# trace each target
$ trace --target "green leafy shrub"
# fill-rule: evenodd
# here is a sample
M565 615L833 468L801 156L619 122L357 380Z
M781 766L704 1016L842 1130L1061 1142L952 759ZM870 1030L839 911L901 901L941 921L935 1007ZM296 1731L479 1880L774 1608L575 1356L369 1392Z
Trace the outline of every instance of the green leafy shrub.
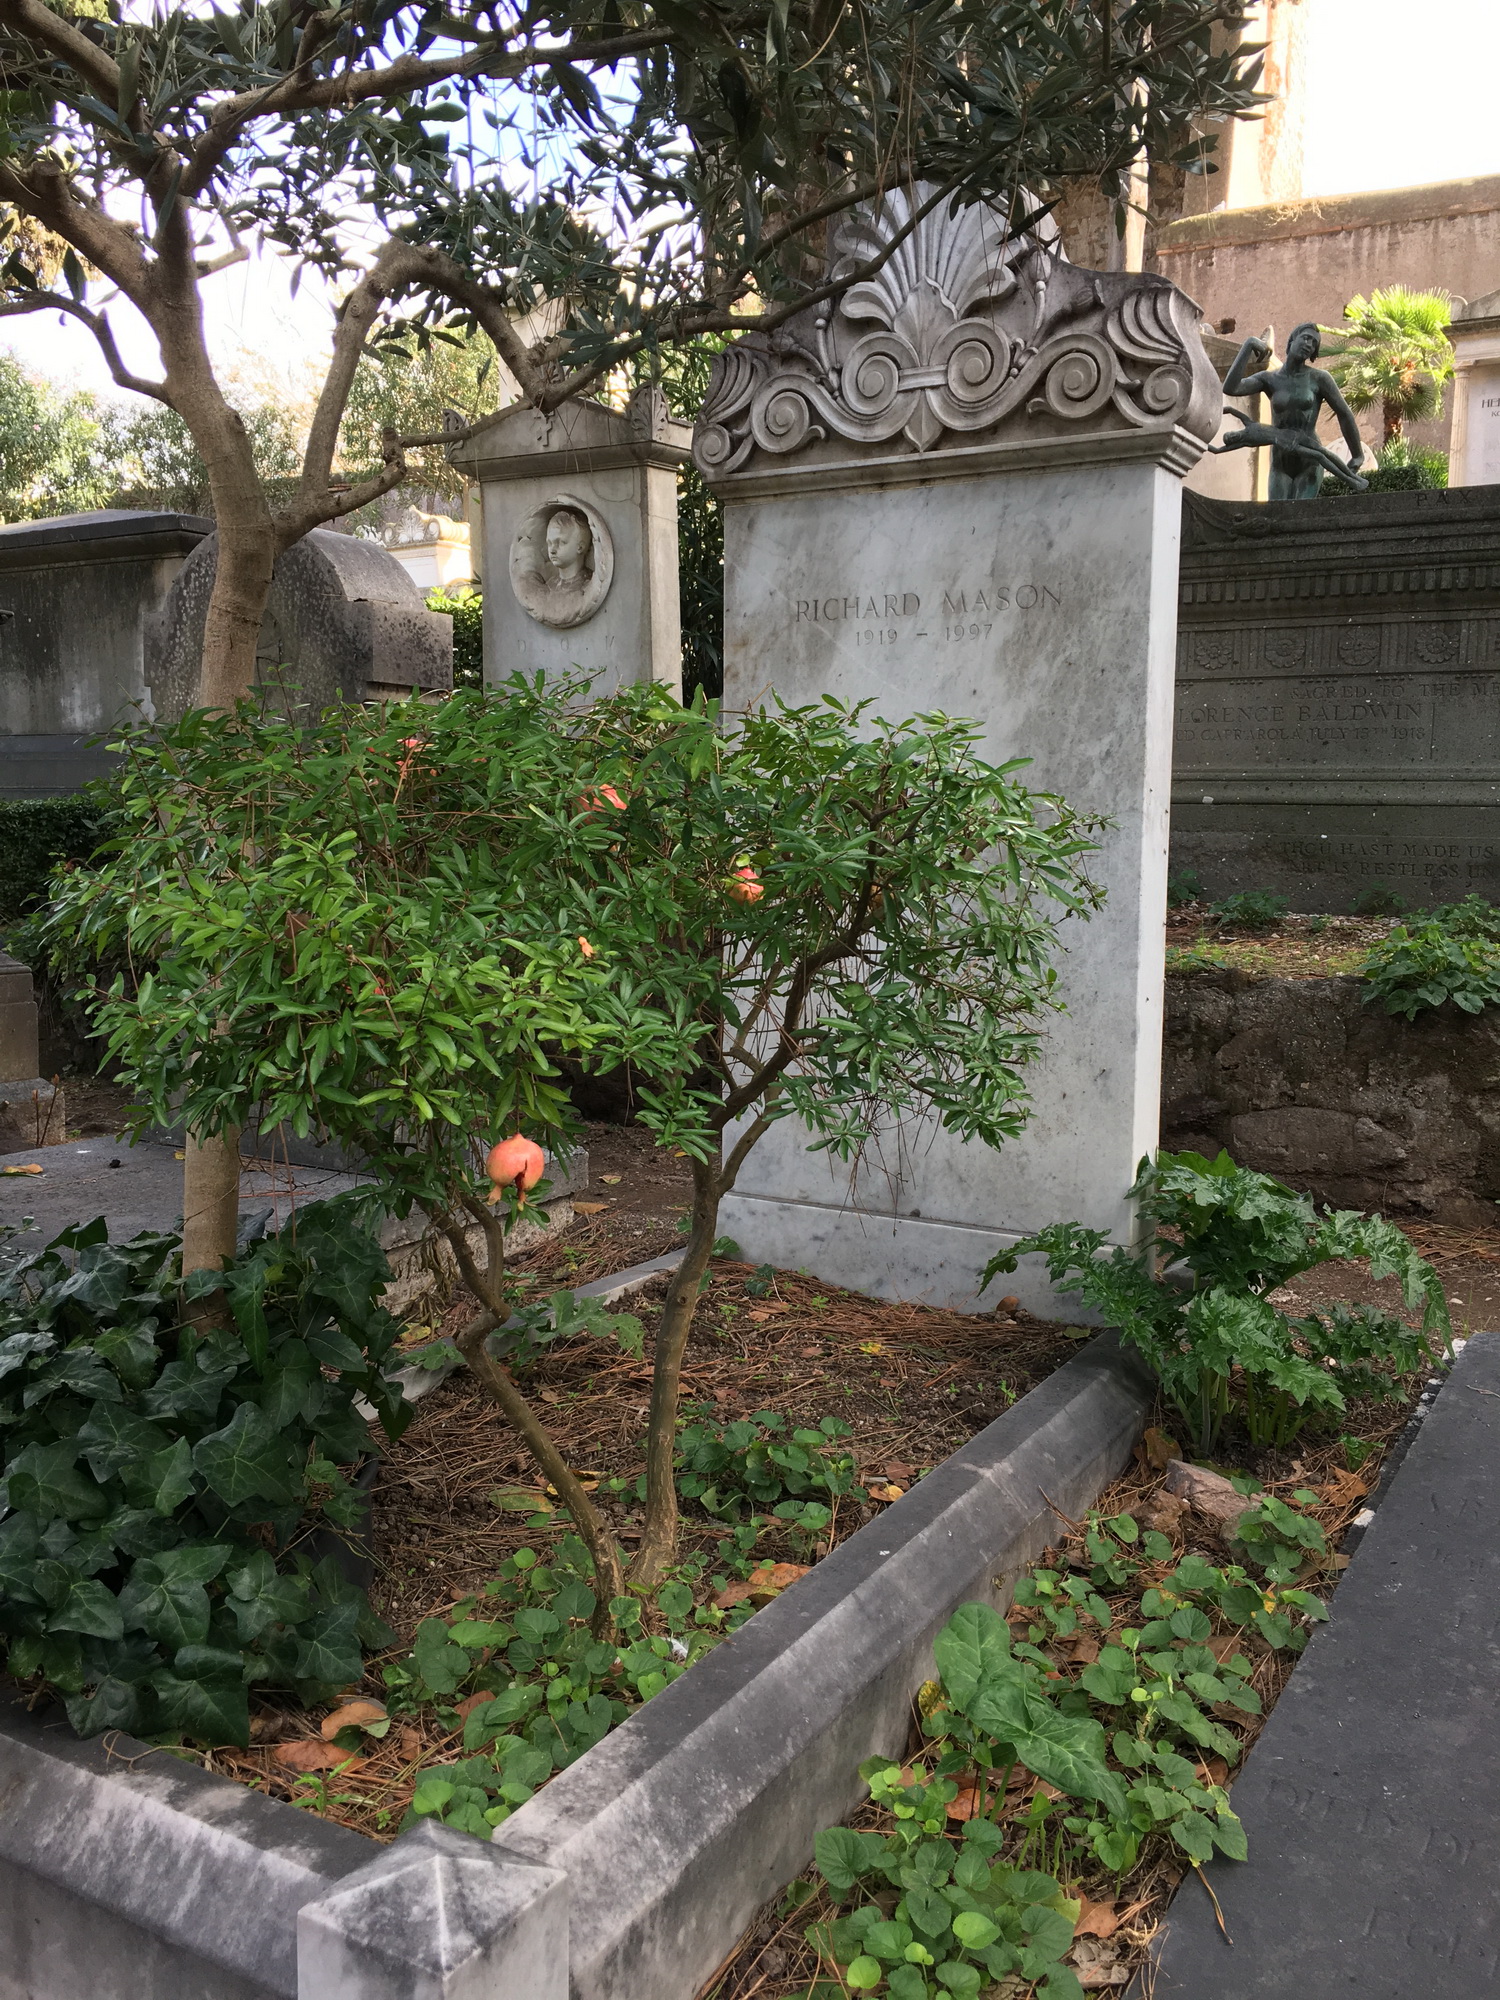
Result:
M1350 901L1350 913L1357 917L1370 917L1399 916L1405 913L1407 907L1405 899L1396 891L1387 885L1377 882L1358 892Z
M11 1676L43 1679L62 1694L76 1730L179 1731L209 1744L248 1742L248 1689L254 1682L289 1688L315 1702L363 1673L361 1646L390 1638L330 1557L314 1567L287 1554L296 1533L311 1519L349 1530L362 1514L344 1471L373 1448L354 1398L367 1397L394 1438L407 1417L399 1393L380 1372L400 1329L377 1302L390 1275L383 1254L347 1205L326 1203L301 1212L296 1233L255 1243L220 1274L228 1323L197 1326L183 1316L173 1235L146 1235L112 1246L101 1221L72 1229L6 1267L0 1281L0 1618Z
M452 589L438 587L428 592L426 599L427 608L449 616L453 622L453 676L455 688L481 688L483 684L483 593L473 585L462 585Z
M1081 1297L1153 1366L1200 1453L1210 1453L1232 1408L1257 1446L1287 1444L1315 1413L1337 1414L1350 1396L1395 1396L1398 1379L1431 1359L1431 1336L1449 1341L1451 1330L1441 1281L1393 1223L1350 1211L1317 1211L1312 1201L1267 1176L1237 1167L1225 1152L1212 1163L1197 1153L1163 1154L1143 1163L1131 1192L1145 1221L1163 1231L1131 1250L1116 1246L1105 1255L1108 1233L1069 1222L1044 1229L990 1262L982 1284L1013 1270L1020 1255L1045 1254L1054 1284ZM1422 1310L1421 1332L1380 1307L1333 1305L1293 1316L1272 1303L1270 1295L1300 1273L1335 1259L1364 1260L1373 1278L1398 1277L1407 1308ZM1162 1279L1159 1267L1179 1259L1192 1277L1188 1291Z
M852 1451L841 1441L852 1435L849 1424L827 1415L816 1425L788 1429L787 1418L767 1409L720 1427L704 1405L688 1405L685 1412L692 1420L683 1427L678 1442L677 1491L715 1517L731 1522L746 1508L776 1508L779 1502L802 1500L811 1495L869 1497L855 1482L858 1464Z
M47 901L51 871L62 861L86 862L112 833L117 807L107 786L97 785L77 794L57 798L0 800L0 924L8 925L40 908Z
M1195 870L1190 868L1179 871L1168 878L1167 899L1169 908L1181 908L1206 899L1206 892L1200 878Z
M1414 926L1400 925L1371 949L1362 966L1366 1003L1381 1002L1388 1012L1412 1020L1421 1012L1450 1002L1466 1013L1475 1014L1500 1001L1500 940L1457 931L1435 916Z
M1289 908L1288 898L1267 890L1248 890L1233 893L1212 905L1212 913L1219 922L1239 928L1263 930L1273 928L1286 916Z
M646 1700L677 1678L714 1643L724 1614L694 1607L693 1591L685 1582L668 1583L656 1596L655 1611L666 1632L648 1635L643 1626L647 1607L630 1595L610 1606L617 1638L600 1642L588 1628L596 1610L593 1568L582 1542L570 1533L545 1564L524 1547L509 1558L480 1595L460 1601L445 1618L429 1617L418 1628L410 1656L383 1669L393 1716L433 1704L458 1729L457 1703L476 1693L491 1697L471 1707L461 1722L464 1759L422 1773L406 1823L428 1816L484 1838L555 1771L574 1761Z
M1457 902L1435 907L1429 914L1429 920L1440 924L1455 937L1500 940L1500 908L1478 894L1471 894Z

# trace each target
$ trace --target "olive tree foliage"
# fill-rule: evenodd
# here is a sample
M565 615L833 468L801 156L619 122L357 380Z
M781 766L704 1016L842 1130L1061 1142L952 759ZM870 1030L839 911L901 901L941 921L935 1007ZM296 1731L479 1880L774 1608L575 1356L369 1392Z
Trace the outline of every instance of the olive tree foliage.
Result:
M677 1535L672 1455L684 1355L724 1196L771 1125L798 1116L816 1144L852 1161L884 1118L929 1116L956 1133L999 1145L1026 1122L1026 1072L1057 996L1051 960L1059 921L1092 908L1090 823L977 756L972 726L933 715L895 726L833 704L756 714L726 737L711 704L685 709L659 688L633 685L591 704L566 680L458 692L443 705L332 713L306 728L273 714L198 712L155 738L131 737L122 782L122 831L106 858L63 877L51 929L91 961L124 954L132 973L96 999L95 1019L146 1117L180 1112L206 1138L259 1119L328 1133L364 1154L394 1208L420 1207L450 1246L478 1308L456 1344L572 1511L610 1596L619 1595L619 1550L523 1391L526 1336L491 1338L510 1318L504 1242L516 1195L492 1203L479 1166L490 1143L517 1130L557 1151L575 1128L560 1063L604 1071L631 1064L642 1122L690 1160L694 1189L687 1246L656 1327L645 1533L633 1575L657 1582Z

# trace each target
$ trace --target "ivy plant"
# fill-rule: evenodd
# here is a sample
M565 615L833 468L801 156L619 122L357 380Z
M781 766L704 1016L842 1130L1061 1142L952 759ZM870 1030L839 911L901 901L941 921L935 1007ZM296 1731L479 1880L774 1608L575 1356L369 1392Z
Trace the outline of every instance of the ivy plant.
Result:
M1337 1416L1351 1396L1395 1397L1401 1377L1427 1363L1452 1334L1442 1281L1396 1226L1378 1215L1318 1210L1311 1199L1230 1159L1163 1153L1143 1162L1131 1191L1148 1230L1137 1248L1109 1247L1108 1232L1073 1223L1049 1226L993 1259L983 1275L985 1286L1027 1254L1044 1254L1053 1283L1080 1296L1152 1365L1200 1454L1210 1454L1232 1410L1255 1445L1285 1445L1316 1415ZM1406 1307L1421 1314L1420 1330L1383 1308L1337 1304L1289 1314L1271 1296L1295 1276L1333 1260L1363 1260L1373 1278L1398 1278ZM1175 1283L1174 1264L1186 1271L1187 1283Z
M75 1729L181 1733L209 1744L247 1743L251 1685L289 1688L316 1702L363 1674L362 1648L391 1638L330 1556L314 1566L297 1554L297 1538L312 1523L349 1531L362 1517L347 1471L375 1448L357 1397L372 1405L389 1437L399 1436L409 1412L382 1370L400 1330L378 1302L390 1270L354 1205L329 1202L302 1211L296 1230L252 1245L221 1273L224 1318L194 1321L176 1269L179 1239L162 1233L111 1245L102 1220L73 1229L8 1264L0 1278L0 1611L8 1674L23 1681L39 1677L63 1695Z

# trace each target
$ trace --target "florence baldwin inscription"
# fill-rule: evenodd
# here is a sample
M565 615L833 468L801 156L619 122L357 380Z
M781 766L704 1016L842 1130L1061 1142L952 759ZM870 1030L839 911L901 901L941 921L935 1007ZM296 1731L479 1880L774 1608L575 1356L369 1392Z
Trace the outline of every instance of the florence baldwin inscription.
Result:
M1010 585L993 583L971 590L956 587L924 595L915 591L862 592L794 599L795 623L853 626L856 645L893 644L899 640L936 638L947 642L988 636L997 612L1061 609L1062 597L1053 587L1027 582Z

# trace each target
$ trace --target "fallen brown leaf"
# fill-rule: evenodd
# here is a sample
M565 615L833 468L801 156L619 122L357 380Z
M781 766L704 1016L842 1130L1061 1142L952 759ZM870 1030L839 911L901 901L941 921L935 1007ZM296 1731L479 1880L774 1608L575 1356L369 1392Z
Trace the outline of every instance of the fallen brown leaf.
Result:
M611 1205L609 1202L600 1202L580 1201L575 1199L571 1204L575 1213L582 1216L591 1216L605 1213Z
M494 1699L493 1693L481 1691L470 1695L456 1705L456 1714L465 1722L475 1709Z
M608 1185L620 1185L622 1178L621 1174L601 1174L599 1177L602 1183Z
M898 1485L892 1484L886 1484L870 1488L871 1497L881 1502L892 1503L904 1497L904 1489Z
M888 1461L884 1468L887 1479L895 1483L909 1485L915 1476L916 1466L896 1461Z
M1092 1902L1085 1895L1081 1902L1080 1916L1075 1926L1075 1936L1080 1937L1090 1936L1102 1939L1110 1937L1118 1927L1119 1919L1115 1902Z
M365 1760L319 1739L307 1738L279 1745L273 1754L275 1763L287 1769L304 1773L332 1770L342 1766L352 1770L358 1768Z
M1140 1446L1144 1461L1152 1470L1164 1471L1169 1463L1180 1456L1180 1448L1175 1439L1155 1425L1146 1429L1140 1442Z
M330 1742L340 1729L350 1726L358 1726L387 1720L387 1710L383 1704L372 1699L360 1698L342 1705L325 1717L320 1726L321 1736Z
M1198 1775L1201 1782L1212 1785L1222 1786L1226 1784L1228 1777L1227 1761L1219 1757L1200 1759L1197 1766Z
M962 1788L946 1808L947 1819L962 1822L966 1822L978 1816L982 1810L983 1800L980 1788L975 1785Z
M808 1573L808 1566L789 1563L765 1564L755 1570L748 1579L728 1585L714 1600L716 1607L726 1610L745 1602L760 1604L769 1602L789 1585Z
M1355 1473L1343 1468L1335 1468L1328 1482L1317 1490L1322 1499L1332 1505L1343 1506L1367 1496L1370 1489L1367 1483Z
M752 1322L761 1323L773 1317L787 1312L790 1308L786 1303L779 1302L760 1306L750 1310L748 1316Z
M817 1358L821 1357L823 1350L821 1346L808 1346L798 1351L801 1358Z
M1090 1636L1081 1635L1073 1640L1070 1657L1073 1664L1082 1665L1092 1664L1097 1661L1099 1654L1099 1641Z
M410 1727L404 1727L398 1732L397 1743L398 1753L404 1762L412 1762L424 1749L424 1740L420 1731Z

